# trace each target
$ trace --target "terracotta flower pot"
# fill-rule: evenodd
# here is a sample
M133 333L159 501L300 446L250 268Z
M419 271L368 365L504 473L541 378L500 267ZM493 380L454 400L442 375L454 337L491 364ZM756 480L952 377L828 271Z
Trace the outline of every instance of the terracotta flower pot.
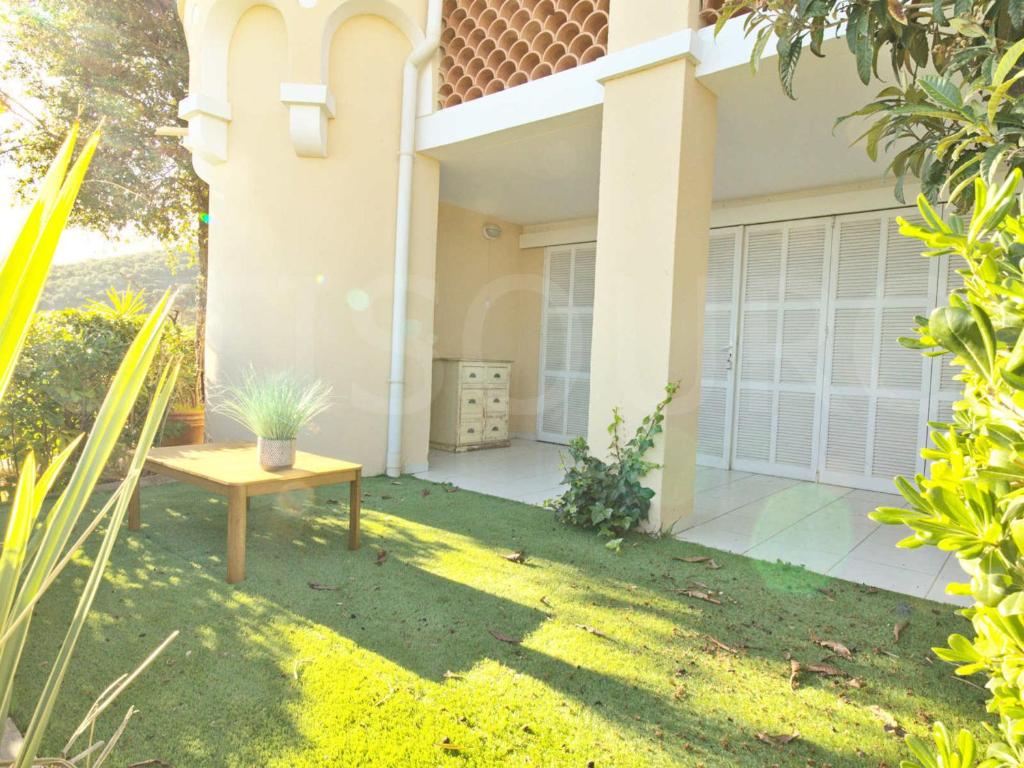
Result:
M203 408L174 411L168 414L166 419L161 442L162 446L175 446L200 444L204 443L205 425L205 412Z

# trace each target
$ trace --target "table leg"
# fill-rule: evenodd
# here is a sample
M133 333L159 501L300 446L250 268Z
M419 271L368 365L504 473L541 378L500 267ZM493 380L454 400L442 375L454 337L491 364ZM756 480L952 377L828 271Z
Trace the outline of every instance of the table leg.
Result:
M236 583L245 579L247 491L244 486L231 486L228 493L227 548L227 583Z
M348 546L349 550L358 550L360 547L360 523L361 501L361 472L357 472L354 478L350 483L349 528L349 537Z
M127 525L129 530L139 530L141 526L141 519L140 510L141 506L139 482L137 481L130 496L127 513L128 520Z

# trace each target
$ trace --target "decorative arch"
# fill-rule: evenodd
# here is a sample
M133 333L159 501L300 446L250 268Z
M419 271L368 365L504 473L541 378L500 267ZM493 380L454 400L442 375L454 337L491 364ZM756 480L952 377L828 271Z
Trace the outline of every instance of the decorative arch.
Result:
M273 8L282 20L289 46L295 45L294 30L290 29L295 0L213 0L204 15L186 21L193 60L190 95L179 104L179 117L189 122L189 136L185 144L206 164L218 164L227 161L227 127L232 117L228 96L228 69L231 40L242 16L253 7L263 6ZM281 100L289 108L291 136L296 153L303 157L326 157L327 121L336 114L329 81L329 66L331 45L336 31L347 21L359 15L373 15L386 20L404 34L413 49L424 40L424 32L394 0L342 0L326 17L320 39L320 82L281 82ZM418 99L419 113L430 112L433 101L433 67L425 67L420 78Z
M410 44L410 49L415 49L425 38L424 31L411 19L407 13L392 0L344 0L329 16L325 25L321 42L321 81L329 86L329 65L331 46L334 35L344 23L359 15L371 15L380 17L389 22L405 35ZM431 112L433 100L433 66L425 66L421 74L418 95L419 113Z
M198 27L195 31L196 51L198 62L198 89L204 95L227 102L228 98L228 70L230 46L235 31L242 16L254 7L264 6L276 10L285 26L286 35L291 45L291 31L289 27L289 14L285 11L286 0L217 0L211 4L204 18L198 19Z
M189 135L184 145L194 153L194 165L202 178L208 176L206 166L219 164L227 161L228 125L231 119L231 110L228 98L228 70L230 45L240 19L250 9L260 6L270 7L276 11L285 28L286 37L290 39L287 16L283 9L284 0L219 0L210 6L205 16L195 19L195 28L189 30L192 76L190 80L190 93L179 105L179 117L189 123Z

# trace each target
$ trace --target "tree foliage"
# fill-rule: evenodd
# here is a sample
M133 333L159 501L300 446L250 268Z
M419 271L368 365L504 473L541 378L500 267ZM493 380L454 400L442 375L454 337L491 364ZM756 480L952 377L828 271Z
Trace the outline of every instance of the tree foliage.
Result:
M896 195L903 202L903 185L907 176L919 178L924 193L932 202L946 195L956 204L969 207L974 178L986 178L993 169L1024 168L1024 109L1020 103L1024 22L1024 0L760 0L752 5L745 0L727 0L716 21L719 30L730 17L749 10L743 25L755 38L751 65L755 66L775 35L780 81L787 95L794 96L794 79L803 49L822 57L828 35L844 34L859 80L868 85L873 77L892 81L868 105L838 121L854 117L870 120L861 139L873 160L884 150L897 181Z
M186 95L188 83L188 50L174 0L19 0L4 12L2 39L10 51L3 75L19 80L28 96L42 105L39 115L0 89L0 97L18 117L3 136L21 173L21 191L28 194L58 150L68 125L78 119L104 124L104 148L96 157L71 218L73 222L115 237L126 227L159 239L171 254L186 254L197 263L200 275L196 295L196 399L202 399L205 331L208 187L193 171L190 153L175 139L155 136L159 127L178 125L177 106Z
M931 354L952 354L963 385L963 399L954 405L955 424L931 424L928 476L920 475L912 482L900 477L896 482L910 509L882 508L871 515L878 522L908 526L913 534L899 543L903 547L933 546L954 553L970 581L948 587L952 593L971 597L973 605L962 612L973 623L974 638L952 634L947 647L934 649L939 658L958 665L957 674L988 676L989 711L997 716L997 723L985 725L993 739L980 763L983 768L1007 768L1024 765L1024 466L1024 271L1024 196L1021 192L1021 172L1017 169L997 188L976 180L971 217L942 219L922 194L917 202L924 223L919 225L901 220L901 233L921 240L927 257L946 255L963 265L964 288L950 296L948 305L919 320L918 337L903 342ZM969 734L952 735L939 728L934 735L939 754L958 755L959 762L939 762L923 742L908 740L917 761L903 764L912 767L958 766L965 768L975 765L973 739Z
M79 117L88 122L104 122L104 147L96 157L71 221L113 236L130 225L180 251L194 252L197 247L201 214L207 210L207 188L192 170L190 154L175 140L155 136L158 127L177 124L177 104L187 94L188 52L174 0L23 0L10 9L2 38L11 51L5 74L20 81L27 96L39 101L41 112L35 115L25 107L13 110L21 118L13 122L5 139L17 145L12 155L22 173L22 191L28 191L45 170L62 142L67 126Z

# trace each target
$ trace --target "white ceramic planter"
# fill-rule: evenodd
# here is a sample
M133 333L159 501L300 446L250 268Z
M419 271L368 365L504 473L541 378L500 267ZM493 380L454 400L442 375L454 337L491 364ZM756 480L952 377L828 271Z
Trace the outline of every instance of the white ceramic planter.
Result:
M265 470L276 470L289 468L294 465L296 453L296 439L287 440L281 439L270 439L258 437L257 442L257 449L259 464Z

